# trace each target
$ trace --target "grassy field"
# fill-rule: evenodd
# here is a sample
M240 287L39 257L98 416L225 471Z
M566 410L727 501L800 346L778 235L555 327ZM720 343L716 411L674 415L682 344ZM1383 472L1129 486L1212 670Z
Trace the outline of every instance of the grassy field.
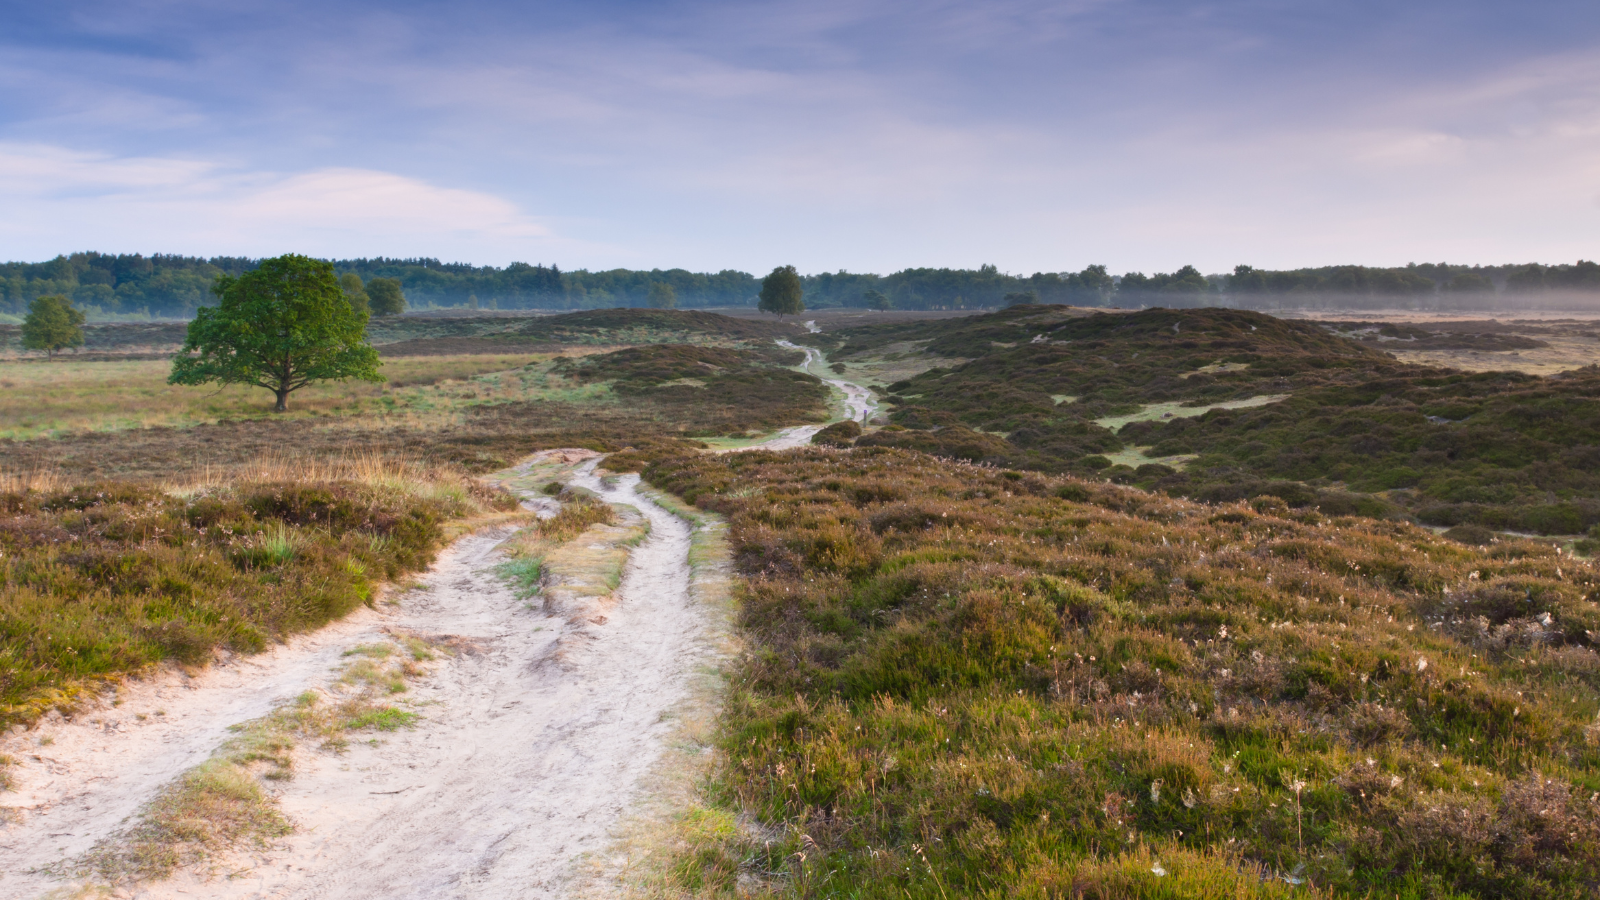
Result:
M238 386L199 389L166 384L172 363L167 359L82 361L68 356L49 361L35 359L0 361L0 438L23 439L85 431L190 425L228 419L272 417L272 395L263 389ZM550 360L551 354L519 354L386 358L381 365L387 384L356 382L314 384L292 395L290 417L304 417L378 414L427 404L434 392L404 389L433 388L446 382L463 381ZM493 397L499 379L476 379L473 385L485 397Z
M769 335L790 334L799 326L734 320L702 313L648 310L611 310L567 316L470 320L460 327L535 327L571 343L540 342L546 353L384 356L388 384L318 384L292 395L288 415L270 414L270 395L260 390L168 387L164 382L170 363L162 360L80 360L0 362L0 373L14 385L0 401L0 474L57 473L65 480L116 477L162 481L222 469L261 458L375 453L480 472L502 468L526 453L559 446L612 451L634 447L636 464L659 450L682 451L691 437L718 434L746 435L826 417L826 391L816 379L790 372ZM694 337L693 352L731 355L723 366L699 367L708 379L656 383L634 377L639 358L619 357L605 373L572 360L615 350L599 342L637 339L649 347L684 334ZM459 320L421 320L418 327L449 328Z
M741 624L750 647L732 681L721 745L725 758L677 871L680 887L703 896L743 896L754 872L780 895L879 897L1589 897L1600 878L1600 754L1595 737L1600 698L1595 568L1533 541L1474 548L1404 524L1291 510L1282 503L1215 507L1095 482L962 465L895 449L741 454L668 460L646 472L652 483L730 518L730 543L744 579Z

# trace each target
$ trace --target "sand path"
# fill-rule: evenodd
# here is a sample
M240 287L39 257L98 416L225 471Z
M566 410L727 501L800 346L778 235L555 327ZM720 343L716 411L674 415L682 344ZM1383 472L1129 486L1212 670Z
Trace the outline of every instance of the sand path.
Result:
M859 385L830 377L824 368L824 356L819 350L794 344L786 340L779 340L775 343L785 348L803 352L806 358L801 368L843 393L846 419L864 422L878 407L872 391ZM811 440L825 425L805 425L786 428L764 442L743 449L759 449L774 450L791 449L809 445Z
M456 637L468 648L416 683L409 695L425 717L418 727L354 745L342 756L307 752L301 771L281 788L281 804L298 829L274 851L232 862L237 872L192 874L135 889L135 897L409 898L561 896L583 855L601 852L665 746L668 710L688 695L690 674L708 655L705 614L688 603L690 527L636 491L637 475L622 476L609 486L594 476L592 462L572 480L638 512L651 522L651 534L633 551L614 601L601 617L570 609L547 610L517 600L492 572L504 532L473 535L455 543L392 612L366 610L266 654L216 665L193 678L171 675L123 689L120 704L8 739L9 751L20 758L22 820L0 833L0 898L34 898L63 883L26 870L81 852L114 830L164 783L209 756L232 724L266 713L274 704L327 681L343 650L393 627Z

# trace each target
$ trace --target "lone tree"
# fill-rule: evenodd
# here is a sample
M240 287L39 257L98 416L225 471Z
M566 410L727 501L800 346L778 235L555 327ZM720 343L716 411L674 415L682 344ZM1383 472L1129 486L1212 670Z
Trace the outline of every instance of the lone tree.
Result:
M893 308L892 299L881 292L874 289L868 289L863 294L863 299L868 308L879 311L885 311Z
M198 385L210 382L253 385L273 391L276 396L275 412L285 412L288 394L314 381L357 379L381 383L378 355L365 339L366 312L355 308L341 287L330 263L291 254L268 260L238 278L220 275L212 289L221 301L216 308L200 308L188 328L186 342L168 380L172 384Z
M758 307L761 311L775 314L779 316L801 313L805 310L802 285L795 267L791 265L777 267L763 280Z
M48 357L65 348L82 346L84 342L82 326L86 320L85 314L73 307L70 300L62 295L46 295L35 298L30 304L29 310L21 329L22 346L26 349L46 351Z
M648 297L649 306L658 309L675 309L677 301L675 290L670 284L663 282L655 282L651 286Z
M399 315L405 311L406 303L403 293L401 283L398 279L379 277L374 277L365 285L372 316L386 316Z

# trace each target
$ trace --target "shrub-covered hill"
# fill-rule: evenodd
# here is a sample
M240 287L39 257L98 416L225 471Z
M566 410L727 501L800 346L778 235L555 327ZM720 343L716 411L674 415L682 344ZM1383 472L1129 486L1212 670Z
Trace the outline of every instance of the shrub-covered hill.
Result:
M1596 568L1532 541L1471 548L1403 523L1236 505L1219 508L1106 484L966 465L900 450L873 448L676 458L646 471L651 482L729 517L731 545L746 581L738 617L749 647L732 680L713 810L705 810L676 876L710 894L734 895L739 878L786 873L797 896L914 897L1406 897L1591 897L1600 879L1600 668ZM764 827L742 833L733 824L746 814Z
M446 318L408 317L375 320L368 329L374 342L386 356L473 352L504 352L545 345L576 346L606 346L680 343L691 344L769 344L776 338L793 337L805 331L798 323L746 319L690 310L614 308L547 316Z
M817 338L834 343L836 359L870 355L895 342L926 341L927 352L972 360L952 369L935 369L890 386L895 427L863 438L865 444L907 447L961 458L1054 471L1101 471L1103 476L1196 498L1227 500L1273 495L1296 507L1322 503L1329 512L1403 513L1438 526L1471 523L1498 529L1571 535L1600 523L1600 370L1587 369L1545 378L1513 372L1472 373L1410 365L1316 325L1234 310L1162 310L1083 316L1061 307L1016 307L986 317L849 329ZM1134 448L1119 466L1105 455Z
M647 405L653 415L685 435L706 436L778 428L827 418L829 390L818 378L786 367L803 362L804 354L767 345L756 351L720 347L673 344L636 347L573 360L562 366L562 373L581 382L609 381L620 396Z

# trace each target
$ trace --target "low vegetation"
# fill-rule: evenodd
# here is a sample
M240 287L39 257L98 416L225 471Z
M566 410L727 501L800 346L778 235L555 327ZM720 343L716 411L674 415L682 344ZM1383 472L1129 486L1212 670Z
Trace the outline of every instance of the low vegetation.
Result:
M852 896L1272 897L1310 889L1331 897L1589 897L1600 876L1600 812L1596 726L1600 695L1595 568L1534 541L1468 546L1402 523L1324 515L1264 497L1252 505L1209 506L1096 482L957 464L897 449L708 455L661 462L646 473L651 483L728 517L733 554L746 580L740 617L750 647L731 683L716 790L721 809L677 869L680 887L732 896L743 877L776 880L800 896L849 890Z
M1591 367L1545 377L1510 371L1472 372L1406 364L1379 350L1383 342L1357 342L1319 325L1230 310L1162 310L1086 316L1061 308L1021 306L999 313L956 320L864 327L811 337L843 359L866 356L897 342L924 340L927 353L973 360L950 369L934 369L890 385L895 426L862 438L862 445L905 447L962 459L1057 472L1088 474L1214 502L1275 495L1294 508L1321 505L1326 512L1402 516L1442 527L1468 523L1506 531L1572 535L1600 523L1600 399L1600 369Z
M261 479L175 492L123 482L92 483L59 489L15 490L0 494L0 716L0 724L35 718L52 706L69 705L81 689L168 661L203 665L217 648L253 653L293 633L316 628L374 599L375 584L427 566L443 541L447 522L487 511L516 508L515 499L447 474L398 471L376 464L329 479Z
M621 398L646 402L665 427L693 436L708 436L770 430L827 418L828 388L816 377L786 368L803 361L803 353L770 347L758 351L682 345L660 345L626 349L607 354L573 359L562 364L565 373L582 382L608 381Z

